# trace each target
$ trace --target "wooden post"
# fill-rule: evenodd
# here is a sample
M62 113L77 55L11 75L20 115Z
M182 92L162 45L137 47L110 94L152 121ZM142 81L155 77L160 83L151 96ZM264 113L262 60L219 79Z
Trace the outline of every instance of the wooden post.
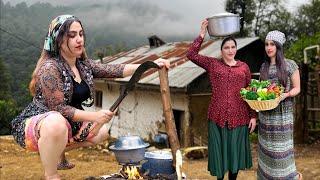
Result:
M302 74L303 74L301 79L302 83L301 90L302 88L302 93L304 97L303 100L303 116L302 114L303 120L303 126L300 128L303 129L303 139L304 143L306 143L308 138L308 109L307 111L308 105L308 83L309 79L308 77L309 73L309 69L307 64L303 63L302 64Z
M171 100L170 95L170 91L168 77L168 70L164 67L159 70L160 88L161 95L165 120L165 124L167 133L168 134L169 142L171 149L173 157L173 166L175 166L176 158L176 152L180 147L179 138L178 140L177 132L173 115Z

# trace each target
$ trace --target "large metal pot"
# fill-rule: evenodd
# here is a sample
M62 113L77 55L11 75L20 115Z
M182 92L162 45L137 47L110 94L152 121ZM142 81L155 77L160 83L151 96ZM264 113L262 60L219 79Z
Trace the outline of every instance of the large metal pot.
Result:
M146 152L145 155L145 160L148 160L142 165L142 169L144 172L148 172L148 176L154 177L158 174L162 174L169 175L173 174L175 171L173 167L173 160L171 152L159 150L159 151Z
M209 18L207 18L208 22L208 27L207 25L208 33L211 37L220 36L227 36L236 33L240 31L240 19L239 15L231 13L219 13L221 14L217 14Z
M115 144L110 146L109 149L114 152L117 160L120 164L138 164L144 159L145 149L145 148L149 146L149 144L144 142L141 137L137 136L121 136L123 137L119 137Z

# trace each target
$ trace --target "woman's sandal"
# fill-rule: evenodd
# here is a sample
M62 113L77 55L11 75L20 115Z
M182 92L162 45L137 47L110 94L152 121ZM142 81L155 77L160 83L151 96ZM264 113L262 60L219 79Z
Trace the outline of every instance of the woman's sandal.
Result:
M57 170L66 170L71 169L75 167L75 165L71 163L65 159L66 160L62 160L57 166Z

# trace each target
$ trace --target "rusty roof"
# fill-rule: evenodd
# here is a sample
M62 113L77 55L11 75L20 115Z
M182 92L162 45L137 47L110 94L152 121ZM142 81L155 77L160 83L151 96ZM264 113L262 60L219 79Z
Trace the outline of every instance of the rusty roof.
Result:
M151 48L147 45L132 49L126 52L122 52L112 56L104 57L102 63L121 64L130 64L128 63L138 64L142 63L146 61L153 61L161 57L170 61L171 65L168 73L169 83L169 87L180 88L184 88L195 79L206 71L192 62L186 57L186 53L192 42L190 41L184 41L182 42L175 42L167 43L159 47L155 48ZM221 40L208 40L203 42L199 53L207 56L220 57L220 50ZM150 70L144 74L140 80L138 84L155 85L159 85L159 79L158 73L154 70ZM246 46L259 39L257 36L252 38L237 38L238 50ZM125 82L131 78L129 77L124 78L108 79L108 81Z

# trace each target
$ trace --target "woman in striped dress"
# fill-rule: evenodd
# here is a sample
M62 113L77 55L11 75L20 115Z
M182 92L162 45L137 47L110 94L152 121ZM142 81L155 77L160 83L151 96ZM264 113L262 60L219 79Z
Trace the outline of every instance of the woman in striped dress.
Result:
M269 80L272 82L281 83L285 88L281 101L278 107L272 110L259 112L259 129L258 138L259 142L258 147L258 169L257 173L258 179L299 179L299 174L296 169L294 157L293 138L293 97L300 93L300 77L298 67L294 61L285 59L283 52L283 44L285 41L285 35L279 31L272 31L267 34L265 42L265 49L267 56L267 60L262 65L260 70L261 80Z

